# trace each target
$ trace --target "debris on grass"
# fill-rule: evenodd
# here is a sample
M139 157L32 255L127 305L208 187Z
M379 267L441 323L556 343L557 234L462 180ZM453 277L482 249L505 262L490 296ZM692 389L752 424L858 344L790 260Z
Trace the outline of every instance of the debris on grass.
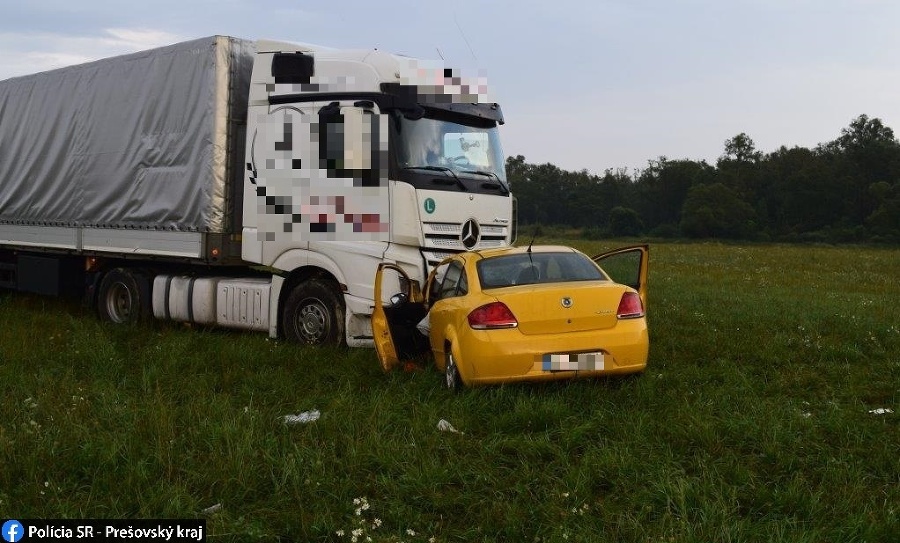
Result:
M283 417L285 425L304 424L313 422L319 419L321 414L319 410L315 409L310 411L306 411L295 415L290 414Z
M217 503L200 511L200 515L210 515L214 514L218 512L223 508L222 503Z
M868 411L869 414L880 415L888 414L892 414L893 410L889 408L877 408Z
M464 436L464 432L461 432L454 427L450 422L445 419L442 419L438 421L437 427L440 431L445 432L456 433Z

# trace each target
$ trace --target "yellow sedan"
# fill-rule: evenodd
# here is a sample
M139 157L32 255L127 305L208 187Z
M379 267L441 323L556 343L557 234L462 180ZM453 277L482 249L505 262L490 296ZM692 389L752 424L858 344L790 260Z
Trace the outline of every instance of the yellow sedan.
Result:
M383 368L387 371L430 350L448 388L453 389L466 385L542 380L640 372L646 367L649 345L646 309L649 246L643 245L618 249L592 258L572 248L563 246L533 246L482 250L459 253L442 261L429 275L423 293L403 269L393 263L380 264L375 280L375 308L372 319L375 347ZM393 292L389 302L381 300Z

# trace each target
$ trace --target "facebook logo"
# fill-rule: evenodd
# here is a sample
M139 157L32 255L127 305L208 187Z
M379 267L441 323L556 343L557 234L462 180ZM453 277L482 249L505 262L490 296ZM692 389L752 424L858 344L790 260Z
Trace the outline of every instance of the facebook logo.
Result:
M24 534L24 528L22 524L15 520L9 520L2 525L2 539L7 542L14 543L20 541Z

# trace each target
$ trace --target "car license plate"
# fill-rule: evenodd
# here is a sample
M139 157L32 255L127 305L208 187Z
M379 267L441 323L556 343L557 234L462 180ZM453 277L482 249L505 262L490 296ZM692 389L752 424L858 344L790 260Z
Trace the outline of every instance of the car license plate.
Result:
M560 371L595 371L604 369L604 353L600 352L589 352L591 353L561 354L547 354L543 355L540 364L540 370L553 372Z

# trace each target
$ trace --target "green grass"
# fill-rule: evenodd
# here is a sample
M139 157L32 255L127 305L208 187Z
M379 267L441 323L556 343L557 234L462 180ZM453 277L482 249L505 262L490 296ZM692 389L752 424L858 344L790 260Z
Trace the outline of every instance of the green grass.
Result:
M101 323L76 304L16 294L0 294L0 516L28 518L120 518L197 517L216 503L222 508L207 516L210 541L351 541L352 529L363 530L358 541L434 541L900 542L900 249L698 244L652 244L650 298L651 355L647 372L635 377L473 389L454 396L440 388L441 376L433 369L383 375L373 351L300 348L251 334L193 329L169 323L129 329ZM285 426L282 416L319 408L322 418L307 425ZM546 239L575 245L591 254L618 244ZM439 432L438 420L447 419L464 434ZM893 414L871 414L876 408L891 408Z

